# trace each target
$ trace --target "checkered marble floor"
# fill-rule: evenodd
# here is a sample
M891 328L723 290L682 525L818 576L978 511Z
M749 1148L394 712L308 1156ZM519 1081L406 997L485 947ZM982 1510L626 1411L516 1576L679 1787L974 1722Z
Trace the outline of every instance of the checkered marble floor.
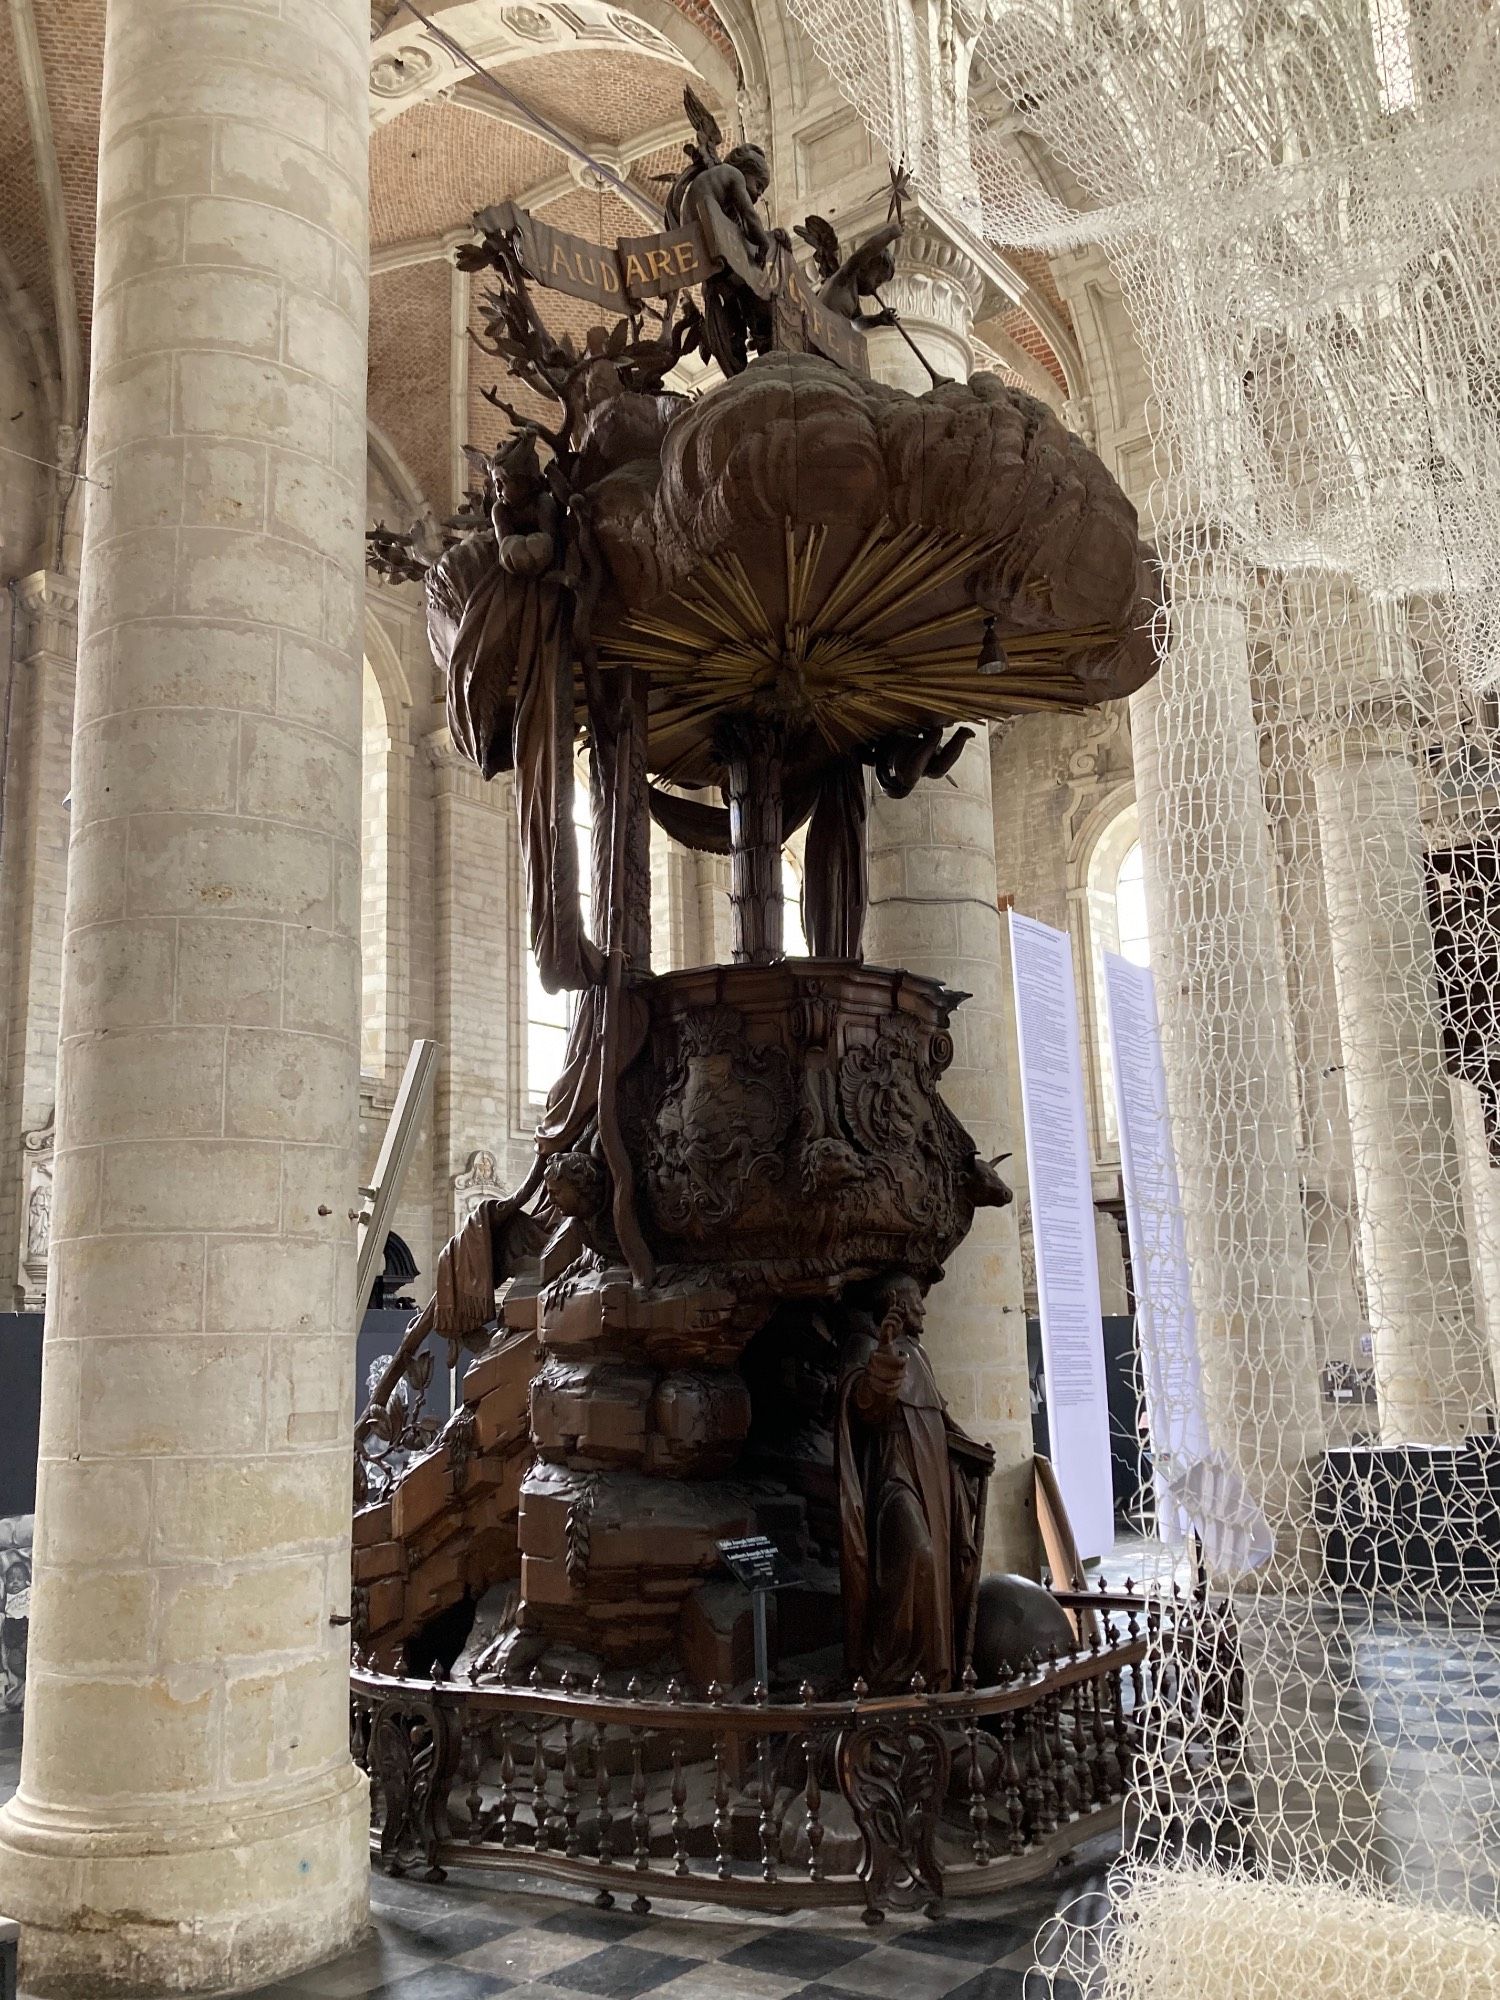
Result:
M454 1874L439 1886L373 1877L373 1931L355 1951L330 1964L263 1990L254 2000L481 2000L514 1992L517 2000L694 2000L1034 2000L1040 2000L1045 1984L1035 1975L1038 1934L1060 1906L1076 1916L1100 1896L1112 1846L1105 1838L1041 1884L982 1904L965 1904L940 1921L894 1918L872 1931L853 1913L802 1912L782 1919L749 1918L708 1905L657 1906L648 1917L596 1909L590 1899L522 1878ZM1074 2000L1078 1989L1060 1979L1057 2000Z

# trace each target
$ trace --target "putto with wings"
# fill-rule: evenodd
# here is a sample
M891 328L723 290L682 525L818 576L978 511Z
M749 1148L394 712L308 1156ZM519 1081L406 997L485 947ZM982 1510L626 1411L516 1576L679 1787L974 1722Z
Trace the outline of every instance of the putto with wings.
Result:
M886 223L845 254L833 225L823 216L808 215L794 233L813 249L815 270L821 284L816 299L823 308L851 322L860 332L882 327L895 328L926 370L935 387L943 381L899 322L895 309L881 298L881 288L893 279L897 269L895 247L904 234L904 205L912 184L904 163L890 169ZM864 309L863 300L874 299L877 309L873 314Z

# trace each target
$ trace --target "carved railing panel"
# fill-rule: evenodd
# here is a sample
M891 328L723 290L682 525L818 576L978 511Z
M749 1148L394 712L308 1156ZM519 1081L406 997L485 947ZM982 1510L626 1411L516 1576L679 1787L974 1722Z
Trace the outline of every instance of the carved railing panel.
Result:
M1043 1873L1066 1848L1117 1822L1147 1732L1163 1729L1158 1687L1190 1676L1202 1689L1200 1738L1182 1754L1230 1756L1239 1742L1233 1621L1204 1599L1147 1601L1132 1594L1059 1594L1084 1631L1073 1652L1034 1661L998 1683L872 1699L860 1688L834 1699L803 1685L798 1702L768 1699L763 1689L733 1701L716 1685L693 1697L675 1680L652 1692L634 1677L622 1692L569 1679L409 1681L356 1668L352 1682L354 1754L372 1776L372 1846L384 1867L439 1877L448 1864L513 1866L595 1885L602 1905L624 1892L640 1910L655 1897L686 1897L772 1908L834 1903L860 1908L876 1923L887 1908L927 1907Z

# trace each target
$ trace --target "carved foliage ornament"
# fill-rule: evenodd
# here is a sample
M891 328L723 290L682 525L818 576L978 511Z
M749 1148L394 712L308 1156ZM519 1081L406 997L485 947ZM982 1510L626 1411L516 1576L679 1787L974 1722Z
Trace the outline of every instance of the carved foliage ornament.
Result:
M756 1186L780 1181L784 1177L786 1145L796 1110L796 1095L789 1058L780 1046L747 1042L742 1018L733 1008L719 1007L683 1020L676 1059L665 1085L647 1165L658 1214L668 1229L696 1232L727 1222L743 1207Z
M386 1700L376 1712L369 1731L369 1772L383 1799L380 1856L388 1872L399 1876L420 1865L428 1881L442 1881L446 1874L437 1861L440 1845L451 1836L446 1805L462 1746L457 1714L413 1692Z
M840 1740L837 1755L839 1786L850 1805L865 1844L859 1871L869 1911L929 1902L942 1897L942 1876L935 1850L939 1813L948 1783L950 1756L943 1734L930 1720L899 1717L850 1729Z

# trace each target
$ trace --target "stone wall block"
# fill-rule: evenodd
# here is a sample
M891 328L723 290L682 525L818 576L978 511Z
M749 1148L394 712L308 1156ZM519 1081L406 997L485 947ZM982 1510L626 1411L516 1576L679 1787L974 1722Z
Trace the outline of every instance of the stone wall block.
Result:
M228 1140L163 1141L156 1139L101 1149L103 1209L108 1229L161 1232L175 1227L195 1231L276 1233L280 1211L280 1149L274 1145Z
M334 1255L333 1247L315 1242L279 1243L274 1260L268 1258L266 1243L252 1236L211 1242L207 1255L207 1309L211 1323L250 1331L326 1333L332 1322Z
M205 1248L201 1235L160 1235L111 1238L100 1235L59 1240L52 1245L48 1308L70 1325L87 1316L93 1325L121 1335L197 1332L202 1327Z
M332 916L332 859L328 835L289 824L181 814L139 815L132 823L126 876L132 915L170 914L191 917L213 912L329 926Z
M111 1567L82 1572L74 1579L43 1571L33 1584L29 1638L44 1654L66 1659L77 1669L116 1669L126 1662L146 1671L156 1662L158 1640L155 1578L148 1570Z
M171 920L135 927L128 936L111 922L74 928L63 946L68 975L63 984L60 1032L64 1038L80 1031L80 1014L86 1009L89 1030L95 1032L169 1023L173 1020L176 926Z
M136 1336L92 1340L82 1361L80 1445L85 1455L143 1457L171 1453L207 1452L236 1454L258 1450L264 1438L263 1340L194 1332L171 1340Z
M293 1551L316 1551L348 1534L349 1497L348 1450L309 1448L300 1454L241 1461L165 1459L156 1467L151 1552L156 1560L230 1563L244 1559L264 1560L268 1543L281 1560Z
M307 929L287 933L283 993L283 1024L289 1029L321 1034L334 1034L351 1005L357 1006L362 971L359 938Z
M258 533L210 528L183 528L179 538L177 558L177 608L190 615L232 620L263 621L272 615L300 630L318 630L323 618L323 571L321 561L309 550L286 540Z
M176 618L139 620L113 634L106 656L79 677L79 721L124 708L182 705L211 660L220 699L225 709L269 709L275 701L277 646L273 628L222 628L209 623Z
M332 448L332 395L324 383L273 361L225 352L193 352L176 357L175 403L179 429L186 433L221 433L227 408L234 412L233 430L242 438L300 449L326 460ZM156 362L154 357L137 365L143 368Z
M183 315L191 315L200 327L202 345L276 357L282 340L282 286L272 279L247 272L179 266L152 270L120 285L110 296L109 310L122 312L118 349L124 356L177 351Z
M122 1031L96 1038L81 1035L66 1045L58 1117L74 1143L156 1137L215 1136L222 1128L224 1037L219 1029L203 1027L174 1027Z
M359 752L352 744L277 717L255 717L241 721L239 745L239 808L252 817L289 819L311 827L347 826L357 817L360 780Z
M281 979L285 947L285 927L268 921L216 916L176 918L176 1007L178 1021L261 1027L280 1025L282 1005Z
M118 712L82 726L75 735L74 772L81 798L92 801L91 818L122 819L144 811L219 813L234 809L239 720L233 713L198 709L140 709Z
M230 1037L223 1081L224 1129L227 1135L321 1144L351 1144L356 1122L358 1075L345 1044L332 1038L270 1030L247 1030Z
M352 1432L355 1398L351 1395L345 1338L341 1335L323 1336L311 1331L289 1338L271 1337L266 1387L266 1441L268 1449L296 1451L309 1444L334 1446Z

